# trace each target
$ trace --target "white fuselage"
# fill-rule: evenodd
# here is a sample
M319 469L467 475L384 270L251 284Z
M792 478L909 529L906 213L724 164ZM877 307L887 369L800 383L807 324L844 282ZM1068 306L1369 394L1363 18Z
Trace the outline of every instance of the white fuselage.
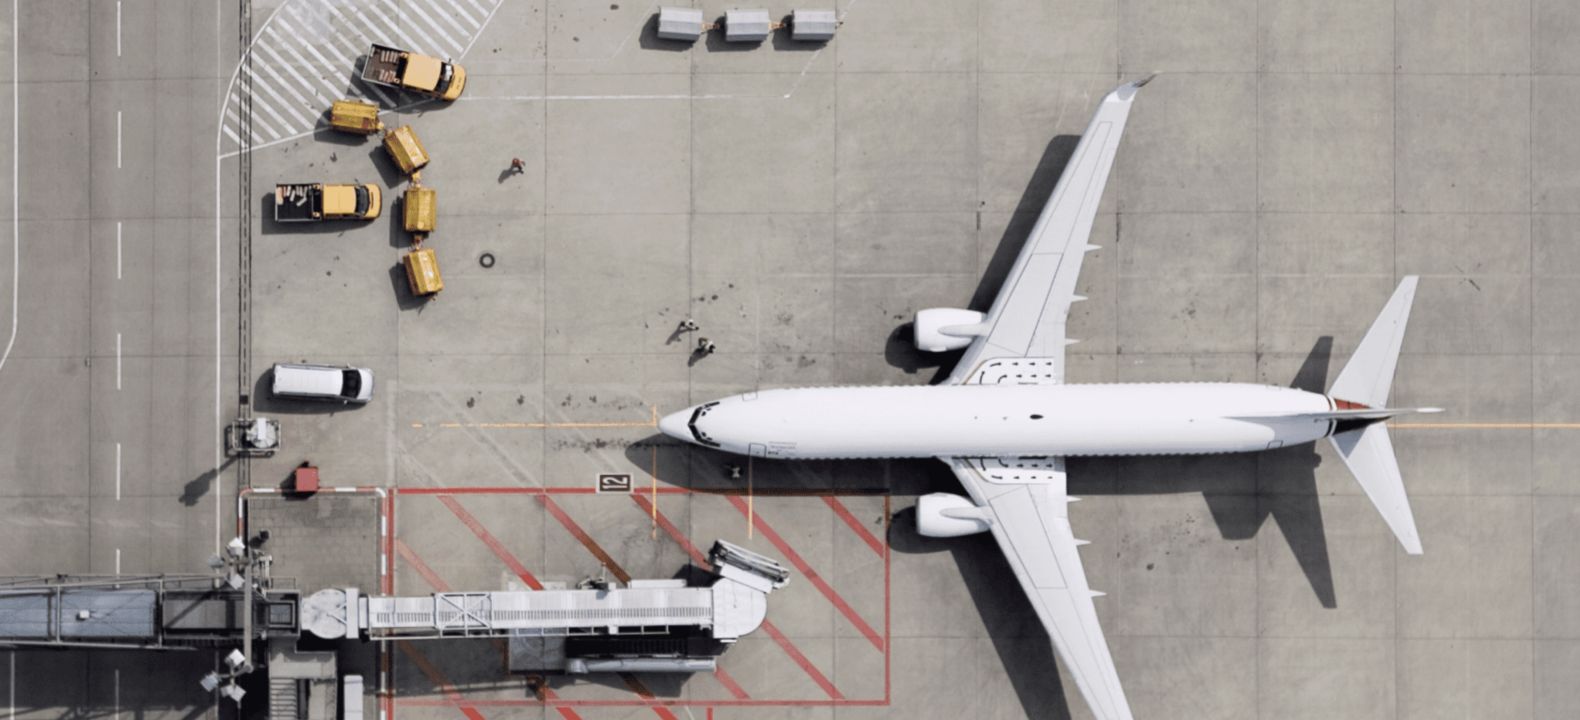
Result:
M1229 383L1174 383L1170 384L997 385L803 388L763 391L730 397L665 416L659 427L670 436L735 453L783 459L858 458L1057 456L1105 456L1244 452L1309 442L1329 434L1328 421L1274 416L1327 411L1333 407L1326 395L1275 386Z

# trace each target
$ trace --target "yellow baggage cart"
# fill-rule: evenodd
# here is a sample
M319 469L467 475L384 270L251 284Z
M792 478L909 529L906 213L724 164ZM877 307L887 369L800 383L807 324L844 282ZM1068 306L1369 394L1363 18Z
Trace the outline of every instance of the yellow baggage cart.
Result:
M418 296L433 296L444 288L434 250L430 248L420 248L410 252L403 258L411 291Z
M406 190L403 197L403 212L404 230L414 235L414 244L421 243L425 234L433 232L436 224L436 191L430 188L414 185Z
M397 166L415 182L418 178L418 173L429 161L429 157L411 126L403 126L387 133L384 137L384 145L388 153Z
M368 135L381 131L384 127L378 116L380 108L372 103L347 99L334 101L330 116L330 124L333 129L355 134Z

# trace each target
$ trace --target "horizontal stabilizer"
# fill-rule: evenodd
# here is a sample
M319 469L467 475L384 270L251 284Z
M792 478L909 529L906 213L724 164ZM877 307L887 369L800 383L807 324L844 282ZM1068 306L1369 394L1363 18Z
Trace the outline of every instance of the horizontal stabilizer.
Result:
M1386 425L1378 423L1334 435L1328 438L1369 498L1381 514L1408 554L1417 555L1422 553L1421 543Z
M1375 408L1386 406L1418 280L1417 276L1405 276L1385 307L1375 320L1328 393L1330 397Z

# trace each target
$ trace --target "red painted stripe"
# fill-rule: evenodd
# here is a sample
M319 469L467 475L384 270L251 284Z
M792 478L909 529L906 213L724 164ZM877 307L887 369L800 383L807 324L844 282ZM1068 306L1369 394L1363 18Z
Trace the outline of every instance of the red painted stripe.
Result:
M674 540L679 544L697 566L708 571L712 570L711 565L703 554L667 517L664 513L658 512L657 517L658 525ZM645 514L653 514L653 504L646 498L639 495L632 495L632 498Z
M623 584L629 584L631 578L610 555L606 552L551 498L546 495L537 495L538 500L544 504L551 515L558 521Z
M450 592L450 587L436 573L401 540L397 539L394 542L397 553L410 564L425 581L438 592Z
M880 707L889 705L889 701L878 699L800 700L795 699L775 700L684 700L656 699L650 703L639 700L557 700L545 703L534 700L514 699L477 699L462 702L479 707L541 707L545 705L558 708L581 707L641 707L656 703L665 707L764 707ZM417 707L448 707L459 703L440 698L414 698L402 700L402 704Z
M713 673L716 680L736 699L746 699L750 697L738 683L722 668L716 668Z
M841 700L845 698L829 679L821 673L777 627L770 621L765 620L761 627L790 657L801 668L832 698Z
M836 609L848 619L880 652L884 651L884 640L870 625L866 623L844 599L813 569L794 550L776 531L762 519L761 515L749 510L745 501L737 497L730 497L730 502L744 515L754 516L756 529L787 558L798 571L834 605Z
M438 500L448 508L459 519L508 567L532 590L543 590L543 585L509 550L454 498L449 496L439 496Z
M678 716L658 702L652 692L634 675L630 673L618 673L627 685L643 702L652 706L655 713L663 720L678 720Z
M463 714L470 720L485 720L484 716L472 703L467 703L453 684L448 681L439 669L435 666L418 650L406 641L400 641L396 644L430 681L438 687L453 704L457 705Z
M880 556L884 556L884 544L865 527L846 507L843 503L833 496L823 496L823 500L846 525L850 527L867 546Z
M845 699L836 688L799 650L794 644L770 622L765 620L762 627L770 636L803 671L832 698ZM693 543L671 522L663 514L659 512L659 526L692 557L693 561L706 570L711 567ZM651 512L651 505L643 498L635 496L636 504L646 512ZM734 682L725 674L720 682ZM743 689L737 699L744 699Z

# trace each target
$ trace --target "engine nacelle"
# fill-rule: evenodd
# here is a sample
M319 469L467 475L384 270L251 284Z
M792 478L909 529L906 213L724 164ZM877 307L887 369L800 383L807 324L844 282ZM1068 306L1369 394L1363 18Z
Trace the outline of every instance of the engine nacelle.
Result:
M931 308L917 311L914 321L914 338L917 349L929 352L940 352L965 348L977 336L987 330L982 324L985 317L984 313L954 308Z
M990 524L982 510L966 497L947 493L933 493L919 497L916 509L918 531L922 536L940 538L967 536L990 530Z

